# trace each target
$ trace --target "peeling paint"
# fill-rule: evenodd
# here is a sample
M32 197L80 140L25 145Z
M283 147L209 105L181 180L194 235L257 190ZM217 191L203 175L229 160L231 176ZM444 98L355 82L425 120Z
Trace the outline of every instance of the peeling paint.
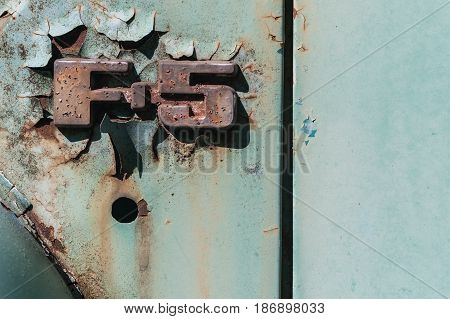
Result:
M48 34L54 37L63 35L83 24L81 17L80 10L81 12L81 6L77 6L71 11L61 17L54 19L51 17L48 18L49 28Z
M175 59L178 59L184 56L187 57L191 57L194 52L194 41L192 40L180 38L173 38L168 34L162 37L162 42L165 46L165 52Z
M216 41L212 43L205 43L201 41L197 40L194 40L194 46L197 60L211 60L217 52L221 46L220 41Z
M139 41L151 32L154 28L154 24L156 12L154 11L142 11L132 7L122 11L112 11L95 1L90 1L90 10L83 7L81 15L83 20L92 10L94 12L94 16L86 18L91 22L92 27L100 33L105 34L110 40L125 41Z
M120 47L118 43L111 40L104 35L98 33L92 29L89 28L87 31L86 38L82 47L80 51L80 56L88 58L98 58L102 56L112 59L116 58L120 52Z
M265 166L250 164L246 173L243 167L238 174L227 174L225 164L240 163L246 152L263 153L267 151L255 137L246 131L258 128L253 124L280 115L281 57L276 51L280 47L267 40L267 31L260 17L280 10L280 5L270 1L234 6L217 2L212 12L208 1L200 0L183 3L136 1L127 3L105 0L53 2L49 0L8 1L7 15L0 19L0 73L0 146L4 151L0 156L0 167L9 179L0 181L0 196L7 206L19 213L29 210L20 217L27 221L29 230L36 235L86 297L162 297L169 296L276 297L278 293L278 241L276 236L261 236L261 225L274 225L278 219L279 196L270 182L262 180ZM242 74L232 84L239 93L239 122L235 131L246 130L232 145L212 144L180 140L169 134L157 134L159 125L155 114L146 114L146 119L127 118L128 123L114 123L106 133L100 127L103 115L100 111L92 129L59 129L54 126L52 112L53 107L52 72L54 59L61 56L112 59L119 57L133 62L137 76L143 81L156 81L158 61L170 59L211 60L231 60L241 67ZM111 214L111 203L119 196L130 197L139 204L139 216L134 225L115 224ZM181 273L173 268L173 256L190 256ZM138 164L134 163L123 179L117 178L117 172L124 172L124 161L131 162L134 158L142 161ZM279 19L266 19L273 33L282 34ZM217 173L203 175L198 166L217 165ZM227 272L215 273L226 262L228 269L247 268L238 273ZM109 107L104 111L113 118L117 111ZM242 254L246 254L246 267L242 267ZM63 43L69 36L76 42ZM258 284L263 277L268 278L262 286ZM223 25L223 18L229 18L231 22ZM236 214L245 206L245 214ZM196 12L196 23L192 18L192 12ZM236 186L246 192L235 192ZM25 208L30 201L34 206Z
M51 42L47 36L35 34L31 34L30 37L32 43L26 60L23 66L32 67L45 67L52 56L51 47Z

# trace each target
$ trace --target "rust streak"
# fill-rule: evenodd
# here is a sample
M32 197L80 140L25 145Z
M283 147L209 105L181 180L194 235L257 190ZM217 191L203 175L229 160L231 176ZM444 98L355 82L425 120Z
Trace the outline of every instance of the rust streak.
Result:
M138 208L138 212L139 216L147 216L149 212L148 207L148 206L147 202L143 199L141 199L137 204Z
M242 72L247 71L245 70L249 70L251 73L254 69L254 65L253 63L249 63L243 66L245 67L242 68Z
M299 12L301 12L303 9L303 7L299 9L296 9L294 6L293 11L293 19L294 19L298 16Z
M276 35L272 33L271 32L267 24L266 23L266 27L268 32L268 38L272 41L279 43L281 43L284 41L278 40Z
M265 233L267 233L272 232L279 229L279 227L274 226L276 227L267 228L262 231Z
M275 16L272 12L271 14L263 17L264 18L270 18L276 21L277 21L281 18L283 17L281 15L277 16Z
M58 252L65 254L67 253L65 246L62 241L55 236L55 231L53 226L48 226L42 221L40 219L34 211L27 212L28 217L33 224L38 235L42 240L46 241L48 245L48 249L53 253Z
M137 222L136 226L137 236L137 241L136 245L138 262L138 273L139 278L138 282L139 286L139 298L150 298L150 284L149 284L151 277L150 257L151 255L151 238L152 232L151 216L139 216Z
M243 99L247 100L254 99L256 99L257 98L257 94L255 93L250 93L245 95L244 94Z
M301 14L303 21L303 31L306 31L307 25L307 20L305 16L306 15Z

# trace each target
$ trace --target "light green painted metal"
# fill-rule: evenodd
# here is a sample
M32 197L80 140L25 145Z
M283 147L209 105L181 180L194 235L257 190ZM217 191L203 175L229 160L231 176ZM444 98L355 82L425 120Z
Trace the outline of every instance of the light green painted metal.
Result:
M300 298L437 298L450 296L450 142L449 70L450 6L448 1L347 1L296 1L298 14L295 20L295 122L295 136L296 146L294 200L294 296ZM306 146L301 123L309 116L315 120L316 133Z
M14 0L0 3L0 43L0 71L2 75L0 87L0 167L5 177L33 204L31 212L20 209L15 213L25 220L87 297L149 297L153 298L228 297L264 298L277 297L279 292L279 226L280 210L279 181L278 121L281 110L282 19L269 17L282 13L282 2L278 1L146 1L78 1ZM113 120L107 117L92 130L57 130L52 123L52 75L47 66L52 63L51 37L63 35L81 25L87 26L86 40L80 51L82 57L122 58L132 60L142 81L155 81L157 61L168 58L231 59L241 67L242 75L237 90L240 97L240 133L224 145L213 145L207 142L182 143L159 128L157 120L131 121L124 112L111 111ZM149 215L129 224L118 224L111 216L111 202L122 196L148 202ZM121 170L118 159L128 178L121 180L114 176ZM129 50L129 41L137 43Z

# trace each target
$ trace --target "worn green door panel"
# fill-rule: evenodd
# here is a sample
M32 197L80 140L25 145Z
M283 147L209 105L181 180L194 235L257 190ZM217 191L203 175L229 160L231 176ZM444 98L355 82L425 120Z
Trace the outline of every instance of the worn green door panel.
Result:
M12 214L0 206L0 298L72 298L71 292L50 260L44 255L42 247L38 243Z
M295 99L294 112L296 149L294 195L294 296L300 298L435 298L450 296L450 174L450 93L449 89L450 5L445 1L298 1L295 6L299 10L295 21ZM301 124L309 116L314 121L315 137L305 138Z
M282 19L276 17L282 13L282 1L127 1L16 1L1 3L0 98L0 167L7 181L1 191L3 203L20 216L31 202L32 209L22 214L86 297L146 297L157 298L174 297L271 298L279 295L279 232L280 202L278 186L272 182L279 180L279 116L281 111ZM91 58L118 58L132 61L141 81L156 81L157 61L164 59L232 60L239 65L241 72L235 85L239 98L238 125L233 131L233 137L223 135L214 141L203 138L194 142L167 134L155 118L131 121L125 112L112 109L108 117L98 121L93 129L56 129L52 121L52 62L58 56L74 55ZM139 213L150 212L130 223L116 223L111 214L112 203L122 196L138 202L144 199L148 207L141 206ZM18 192L8 192L8 183ZM79 32L86 32L84 42Z

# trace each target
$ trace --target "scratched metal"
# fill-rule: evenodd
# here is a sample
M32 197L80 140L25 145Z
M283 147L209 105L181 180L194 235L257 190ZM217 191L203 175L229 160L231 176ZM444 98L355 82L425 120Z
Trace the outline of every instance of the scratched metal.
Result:
M278 180L278 153L279 127L264 124L280 115L281 106L282 24L282 1L201 1L99 1L1 0L0 5L0 151L0 169L7 181L0 194L12 194L7 185L14 185L14 197L1 200L17 206L10 208L24 219L86 297L149 297L153 298L176 297L277 297L279 289L279 188L268 179ZM56 128L53 122L53 63L56 58L76 58L125 59L133 63L133 74L138 80L156 82L158 61L170 59L232 61L238 65L240 72L231 86L238 94L236 127L218 136L192 140L167 133L159 124L155 113L143 118L126 108L107 103L107 116L95 116L93 128ZM127 197L139 202L139 216L134 222L118 224L111 215L112 202L120 197ZM32 203L32 210L15 204Z
M295 128L296 154L294 201L295 207L294 230L294 296L300 298L437 298L450 296L450 201L449 158L450 112L449 69L450 6L447 1L344 1L334 2L322 1L296 1L295 34Z

